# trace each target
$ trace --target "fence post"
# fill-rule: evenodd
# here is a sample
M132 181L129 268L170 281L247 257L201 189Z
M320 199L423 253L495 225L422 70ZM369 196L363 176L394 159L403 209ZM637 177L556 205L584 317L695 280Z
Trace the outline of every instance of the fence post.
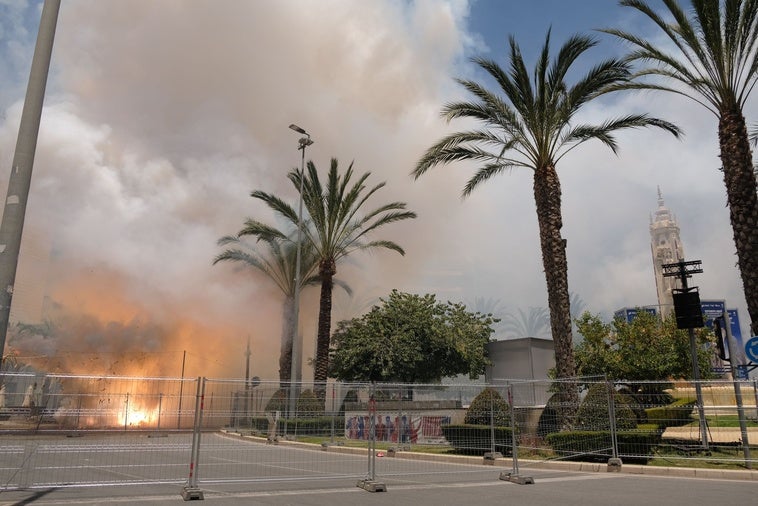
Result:
M490 451L485 453L483 457L483 464L488 465L494 465L497 458L502 458L502 454L496 451L496 447L494 407L494 398L496 391L494 386L487 386L483 392L489 391L490 403L489 416L490 424L489 422L490 434Z
M495 392L494 386L490 396L490 454L493 461L497 457L496 452L495 438L494 421L494 396Z
M330 443L333 444L335 443L335 430L336 408L336 403L335 386L336 385L332 384L332 391L331 422L330 439Z
M367 447L368 451L368 469L366 478L357 482L357 486L371 492L381 492L386 491L386 484L376 481L376 427L375 423L376 415L375 384L371 382L369 393L368 409L369 421L369 435Z
M204 500L203 492L199 488L197 484L198 465L201 427L202 421L202 412L204 405L204 400L205 382L204 378L197 377L197 388L193 428L193 434L190 461L189 475L187 483L181 491L181 495L185 501L194 500Z
M731 327L729 317L725 310L722 317L725 323L724 326L726 330L727 344L729 356L729 362L736 402L742 442L746 468L752 470L749 442L742 396L741 390L740 381L737 377L738 369L736 362L735 351L732 344L733 339L730 328Z
M501 472L500 476L500 480L509 481L518 484L534 484L534 479L531 477L521 476L519 472L518 455L518 444L516 431L515 410L513 398L513 389L512 384L508 383L507 386L507 396L510 414L511 439L512 453L512 472Z
M608 401L609 424L612 448L612 457L608 460L607 467L607 472L620 472L622 464L622 460L618 457L618 452L617 431L615 413L615 388L614 384L606 379L606 386Z
M125 395L124 419L124 431L128 430L127 429L128 422L129 404L129 393L128 391Z

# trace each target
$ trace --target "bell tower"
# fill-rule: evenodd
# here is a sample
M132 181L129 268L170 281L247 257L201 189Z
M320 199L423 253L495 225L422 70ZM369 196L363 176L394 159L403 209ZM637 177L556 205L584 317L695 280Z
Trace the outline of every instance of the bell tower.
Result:
M676 262L684 258L684 254L680 236L680 230L676 219L666 207L659 186L658 191L658 209L650 218L651 249L657 293L660 314L664 319L673 312L673 304L672 289L676 288L676 279L672 277L664 277L662 266L664 264Z

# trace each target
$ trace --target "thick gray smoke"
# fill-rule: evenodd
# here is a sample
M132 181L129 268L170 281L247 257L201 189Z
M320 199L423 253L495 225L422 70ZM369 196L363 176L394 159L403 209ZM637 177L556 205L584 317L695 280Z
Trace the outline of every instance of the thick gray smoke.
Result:
M266 278L225 265L211 266L219 236L236 233L248 215L271 221L276 219L248 196L253 188L274 192L295 203L295 192L284 175L300 163L296 134L286 127L293 122L309 130L315 142L306 155L324 170L333 156L345 167L354 160L357 173L372 171L370 182L388 182L374 202L405 201L420 218L384 228L378 237L395 240L407 250L405 258L391 252L361 255L339 268L338 275L352 286L359 300L371 301L395 288L461 301L488 297L511 309L545 305L546 301L530 175L526 170L500 176L462 202L458 196L470 172L465 164L441 167L414 183L408 175L424 149L451 129L439 117L440 106L462 94L451 78L472 74L465 57L489 51L468 25L469 2L463 0L400 2L225 0L109 2L70 0L62 4L33 181L19 281L48 296L48 303L29 307L56 307L68 330L56 351L175 353L159 373L174 375L181 351L205 357L203 374L241 375L244 371L243 352L249 336L253 342L253 374L276 378L281 298ZM688 139L680 143L655 132L631 132L620 137L621 155L618 159L601 146L587 145L561 161L570 286L593 312L610 312L621 306L656 303L647 227L660 184L667 204L679 217L687 258L702 258L705 273L698 281L706 298L725 298L734 306L744 307L717 162L714 120L685 104L649 96L631 96L586 110L584 120L647 109L686 126ZM17 78L4 77L15 96L1 95L6 111L0 126L0 162L9 168L21 109L24 85L17 85L35 35L7 30L0 35L6 49L1 56ZM304 357L312 356L318 298L315 288L303 293ZM3 7L18 17L38 15L35 7ZM341 318L353 316L348 302L337 302L334 309ZM502 46L488 54L502 60ZM131 330L151 338L129 338ZM502 40L510 30L504 19Z

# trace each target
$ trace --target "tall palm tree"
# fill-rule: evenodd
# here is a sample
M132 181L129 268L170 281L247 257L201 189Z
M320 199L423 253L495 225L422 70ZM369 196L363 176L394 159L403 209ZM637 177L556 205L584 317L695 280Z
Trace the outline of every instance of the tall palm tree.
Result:
M629 64L617 59L609 59L598 63L572 85L566 82L566 77L579 57L597 44L597 39L577 34L569 38L551 62L549 32L531 77L528 72L519 46L514 37L510 36L510 66L507 72L493 60L476 57L473 61L490 76L499 87L498 91L491 91L473 80L458 79L459 83L473 96L473 100L446 104L441 115L449 121L458 118L476 119L481 127L448 135L427 150L412 173L417 179L434 166L464 160L475 161L479 167L464 187L463 196L467 196L478 186L506 170L524 168L532 171L543 263L547 286L551 328L555 349L557 378L572 378L575 373L567 271L566 242L562 237L561 190L556 165L569 151L588 140L597 139L616 153L617 146L613 133L623 129L654 126L678 135L679 129L670 123L642 114L633 114L608 120L597 125L574 122L574 116L586 104L628 81L630 74ZM577 400L575 389L565 387L561 394L567 406Z
M637 10L649 18L670 40L674 46L670 52L657 44L622 30L608 29L603 31L614 35L631 44L632 48L626 59L630 62L641 62L643 67L634 74L636 78L632 87L668 91L684 96L703 106L717 117L721 161L738 261L753 334L758 334L758 190L753 168L747 128L743 112L744 106L758 79L758 0L691 0L692 11L686 14L677 0L662 0L673 20L668 22L645 2L638 0L622 0L620 4ZM650 75L655 80L646 80Z
M513 338L535 337L542 338L549 337L550 329L550 319L548 309L544 307L530 307L527 312L519 308L514 312L507 313L503 320L503 326L506 332Z
M339 174L338 160L332 158L325 188L321 183L316 166L312 161L308 161L306 174L295 168L287 176L298 191L302 188L301 197L309 219L308 226L303 227L304 241L310 245L318 262L318 274L321 284L314 380L318 384L323 384L327 379L331 324L332 293L338 261L356 251L386 248L404 255L404 250L394 242L386 240L368 240L369 236L380 227L395 222L417 217L414 212L406 210L406 203L394 202L383 205L360 217L363 206L386 183L381 183L369 188L365 184L371 172L364 173L353 182L353 164L351 163L343 175ZM272 209L296 224L299 218L292 208L275 196L261 191L256 191L250 195L263 201ZM319 396L323 402L324 388L317 388Z
M282 387L291 380L292 348L297 328L294 316L295 273L296 263L296 242L290 240L283 232L251 219L245 221L245 227L235 236L224 236L218 240L218 246L229 246L226 250L216 256L213 262L214 265L222 261L233 262L258 270L271 280L284 295L279 363L279 379ZM301 250L301 286L314 283L319 280L314 274L318 264L312 249L305 244ZM255 236L264 247L255 247L244 240L246 236Z

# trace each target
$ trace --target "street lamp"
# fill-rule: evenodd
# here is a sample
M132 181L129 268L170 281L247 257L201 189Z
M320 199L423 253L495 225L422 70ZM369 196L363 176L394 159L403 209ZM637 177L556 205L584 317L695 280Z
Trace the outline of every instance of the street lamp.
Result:
M291 376L289 394L289 414L295 413L298 381L301 373L301 346L299 330L299 313L301 278L301 253L302 231L303 185L304 178L305 152L306 147L313 144L309 134L302 128L292 123L289 128L303 135L299 140L297 149L301 151L301 170L299 186L299 203L297 227L298 227L296 250L295 281L294 294L294 335L292 339L291 372Z

